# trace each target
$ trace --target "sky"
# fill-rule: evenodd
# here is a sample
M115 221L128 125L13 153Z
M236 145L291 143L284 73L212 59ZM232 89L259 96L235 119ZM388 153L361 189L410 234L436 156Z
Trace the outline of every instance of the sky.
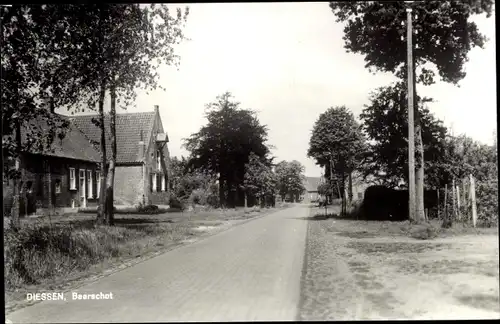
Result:
M277 160L298 160L306 167L305 176L320 176L322 169L306 156L313 125L321 113L332 106L346 105L357 117L368 102L370 91L395 81L393 75L382 73L372 74L365 69L362 56L346 52L343 46L343 24L337 23L327 3L223 3L189 4L190 12L184 34L190 39L176 47L176 51L181 57L180 67L161 66L160 71L160 83L167 91L139 92L135 107L129 107L126 112L152 111L154 105L159 105L162 122L170 137L169 148L171 156L187 156L187 152L182 146L182 139L199 130L206 122L204 115L205 105L226 91L230 91L242 107L257 111L260 122L268 126L269 143L276 148L271 151ZM484 49L472 48L466 68L467 76L459 83L460 87L440 82L430 87L417 87L418 94L433 97L437 102L427 105L432 112L457 134L464 133L481 142L491 144L496 125L495 15L487 19L483 16L475 18L480 31L490 39Z

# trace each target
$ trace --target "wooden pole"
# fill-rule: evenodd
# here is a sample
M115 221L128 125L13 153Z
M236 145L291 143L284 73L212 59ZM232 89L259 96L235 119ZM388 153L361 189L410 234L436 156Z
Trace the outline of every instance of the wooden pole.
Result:
M455 180L453 177L452 184L452 216L455 221L457 219L456 214L456 206L455 202L456 196Z
M470 193L472 208L472 215L473 227L476 227L477 219L476 199L475 194L475 179L474 179L472 174L470 174Z
M407 86L408 112L408 151L409 157L408 161L409 165L409 175L408 179L409 183L409 217L411 220L415 220L416 203L415 178L415 149L414 126L414 92L413 80L414 82L413 73L413 55L412 34L413 36L412 27L412 8L406 8L407 16L407 72L408 82Z

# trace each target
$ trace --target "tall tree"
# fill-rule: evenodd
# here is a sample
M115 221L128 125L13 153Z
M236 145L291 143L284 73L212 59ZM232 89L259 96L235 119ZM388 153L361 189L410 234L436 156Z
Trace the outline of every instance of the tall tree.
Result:
M456 84L465 77L464 64L467 60L467 55L471 48L476 46L483 47L486 40L485 36L479 32L476 24L470 20L471 15L484 13L490 18L494 3L493 0L470 0L466 1L418 1L411 4L413 11L413 22L415 33L413 37L413 43L419 46L413 50L414 65L421 67L419 71L415 73L417 82L427 85L433 84L436 68L443 81ZM345 47L347 51L364 55L367 69L395 73L398 77L405 78L406 50L405 41L405 22L407 3L400 1L396 2L368 1L341 1L339 2L330 2L330 7L339 22L346 23L344 30ZM424 162L424 156L419 114L416 108L415 121L416 151L416 162L417 220L424 220L423 200Z
M392 85L379 88L370 94L370 104L366 105L360 117L364 131L372 143L366 153L363 172L365 177L373 175L383 178L385 184L395 188L402 178L407 186L408 182L408 121L406 117L408 110L406 98L405 87L401 81ZM441 121L435 119L432 113L422 104L431 101L429 98L418 98L423 107L419 108L421 117L422 133L426 168L431 176L426 183L430 187L439 187L439 175L444 158L445 142L447 132Z
M356 121L352 113L344 106L332 107L320 115L313 128L312 134L309 143L308 156L314 158L317 164L326 167L325 175L328 174L331 182L333 178L335 172L340 180L340 187L342 202L342 209L344 213L346 208L345 185L346 177L359 167L364 149L365 151L366 142L360 126Z
M233 100L231 93L227 92L217 97L216 101L206 105L206 116L208 123L184 141L184 145L191 154L190 161L190 167L204 169L219 177L219 196L222 206L235 206L241 195L236 198L236 193L240 193L245 171L245 165L248 161L251 152L262 158L267 157L270 148L266 145L267 137L267 129L266 125L261 125L254 111L240 108L240 103ZM225 200L228 195L228 201Z
M277 178L271 167L269 162L262 158L261 158L252 152L249 157L249 162L245 164L245 171L244 180L242 186L244 190L245 197L244 199L246 208L247 206L247 200L249 195L254 196L258 199L260 205L267 203L265 198L270 196L274 197L277 187Z
M298 197L305 191L304 180L305 179L304 174L305 168L299 161L294 160L292 161L282 161L277 164L275 168L275 172L277 177L278 183L278 191L283 201L288 195L294 200L292 201L297 201Z
M23 169L21 155L33 149L40 152L50 151L52 142L55 137L63 138L69 122L65 119L53 114L54 109L64 106L81 107L87 95L89 82L88 75L88 66L94 61L84 51L76 50L83 47L89 41L87 37L80 37L85 31L76 23L83 11L79 5L60 6L55 4L43 5L22 5L14 4L9 7L1 6L1 42L2 122L3 134L8 135L3 137L2 146L5 159L10 162L5 164L8 177L14 181L13 203L11 217L14 227L19 225L19 208Z

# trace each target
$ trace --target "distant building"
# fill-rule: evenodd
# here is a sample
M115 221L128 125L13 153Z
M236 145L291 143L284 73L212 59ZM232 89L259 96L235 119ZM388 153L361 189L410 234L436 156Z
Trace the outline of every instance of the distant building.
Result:
M319 198L318 190L318 186L320 183L321 178L319 177L305 177L304 182L304 186L306 190L306 192L304 196L304 201L309 202L314 202L318 200Z

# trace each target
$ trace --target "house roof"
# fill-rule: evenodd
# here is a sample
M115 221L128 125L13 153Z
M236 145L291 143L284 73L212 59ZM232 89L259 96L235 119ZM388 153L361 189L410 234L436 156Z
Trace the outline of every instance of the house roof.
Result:
M142 132L142 139L147 148L150 141L156 115L156 112L143 112L139 113L125 113L116 115L116 138L117 152L116 163L137 163L143 161L141 156L139 156L139 143L141 139L141 130ZM77 127L91 140L99 145L101 136L99 128L92 122L93 118L98 119L98 114L93 115L77 116L68 117L76 127ZM106 148L108 160L111 156L110 129L110 123L109 116L105 115Z
M304 185L306 189L307 192L317 192L318 190L318 186L320 183L320 177L305 177Z
M55 136L49 148L39 148L31 147L27 149L27 153L58 157L95 162L99 162L101 158L100 152L96 149L82 132L74 126L70 125L65 132L65 136L62 140L57 136ZM38 131L45 134L48 134L51 128L43 117L38 117L27 124L35 126L33 127L25 125L21 130L21 137L23 145L24 146L28 145L27 141L30 136L37 136ZM54 124L54 126L61 125L65 118L67 117L56 114L54 114L51 120ZM8 136L10 135L4 135L4 138Z

